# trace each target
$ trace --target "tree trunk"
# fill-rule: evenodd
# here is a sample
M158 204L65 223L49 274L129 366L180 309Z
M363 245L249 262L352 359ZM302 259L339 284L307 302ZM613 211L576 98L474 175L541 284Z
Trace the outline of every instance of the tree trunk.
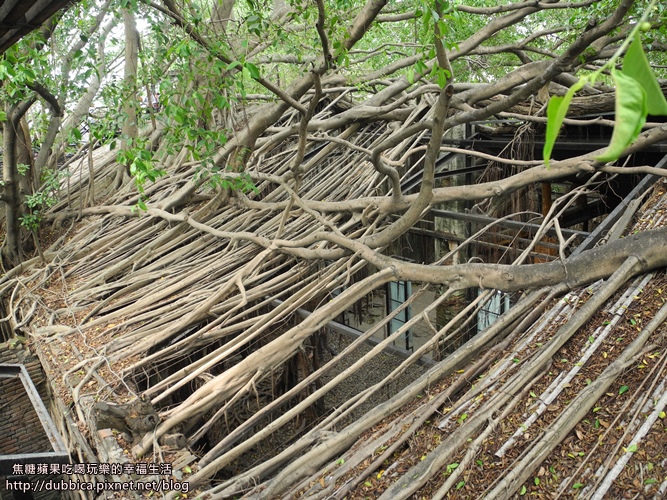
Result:
M35 164L34 173L37 178L36 183L41 176L41 173L47 165L47 164L52 152L54 151L53 147L62 122L62 113L58 114L54 112L51 117L48 128L38 154ZM53 160L57 163L57 157Z
M124 76L125 98L123 105L123 110L125 117L121 133L122 133L121 146L124 151L130 148L134 145L134 140L138 137L137 116L137 105L139 97L137 91L137 75L139 44L139 34L136 27L136 21L133 13L126 9L122 11L122 15L125 31L125 57ZM129 176L131 176L129 165L119 165L115 181L115 188L121 187L125 172Z
M6 238L2 253L7 265L12 266L21 263L20 240L20 228L21 202L19 190L19 179L17 149L20 120L34 100L27 106L25 102L20 105L12 105L7 112L7 119L3 124L3 148L4 152L3 163L3 182L4 186L3 197L5 204L6 230Z
M32 143L29 125L24 116L19 120L19 126L17 132L17 151L16 155L17 165L25 165L27 168L24 174L19 174L19 187L20 199L22 199L27 195L32 194L38 189L40 182L39 174L35 170L35 161L32 149Z
M20 263L20 250L19 243L20 239L19 212L20 208L18 184L18 172L16 168L17 163L16 156L16 148L17 134L10 120L4 124L3 137L3 147L4 151L3 166L4 199L5 203L6 227L6 236L5 245L3 249L3 256L10 266Z

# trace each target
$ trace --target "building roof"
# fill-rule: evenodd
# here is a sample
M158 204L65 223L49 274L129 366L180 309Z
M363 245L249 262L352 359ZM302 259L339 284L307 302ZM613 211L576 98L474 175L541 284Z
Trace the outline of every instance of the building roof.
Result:
M8 48L21 39L25 35L38 28L48 19L54 14L60 10L67 7L74 0L0 0L0 54L4 53Z
M527 494L543 498L571 498L579 493L586 498L663 498L667 490L667 461L664 456L667 401L667 336L666 315L667 277L664 270L645 274L626 281L620 274L571 292L556 300L547 289L533 306L540 315L529 315L530 321L506 322L479 334L406 389L421 387L420 394L399 404L396 396L386 403L388 415L352 441L349 447L289 487L276 485L288 477L284 472L253 491L257 494L280 492L283 498L429 498L503 498ZM663 180L656 184L626 235L667 225L667 183ZM303 455L302 467L317 452L315 448ZM340 434L353 433L354 424L338 430ZM497 344L483 346L493 335Z
M229 498L247 492L257 498L313 496L319 498L403 497L398 490L436 499L448 480L451 494L472 497L506 478L515 482L504 491L561 486L588 485L575 470L600 467L583 462L586 456L613 455L615 449L595 447L590 437L606 440L605 432L634 417L631 398L653 397L639 385L661 379L662 359L652 348L610 378L603 374L632 344L665 291L659 271L633 285L604 282L573 291L563 301L564 288L531 292L485 331L468 340L462 329L483 305L478 300L463 320L431 319L457 297L426 287L415 292L406 304L430 292L436 299L390 336L383 335L390 318L361 311L374 325L354 340L324 339L331 303L382 292L384 270L364 278L364 264L356 255L334 260L305 260L237 239L239 233L283 240L301 240L327 224L336 224L345 235L357 235L358 218L338 219L336 213L313 216L308 210L286 205L288 186L273 181L292 164L297 148L276 147L268 137L258 140L262 176L257 194L231 201L203 192L186 216L155 207L138 218L124 192L113 193L105 207L82 208L85 219L43 253L63 265L32 268L24 279L28 287L40 287L40 307L29 322L30 338L42 360L56 395L83 427L102 429L93 418L102 401L108 407L122 406L139 396L155 405L161 420L158 437L151 414L147 433L116 422L119 432L108 436L110 444L124 449L120 456L150 457L150 446L178 433L201 456L188 467L187 477L175 465L173 470L207 498ZM300 197L345 203L354 198L381 193L383 180L360 147L347 150L338 143L319 150L314 143L303 161L309 164L300 187ZM409 328L428 330L428 341L399 361L387 349ZM372 123L356 128L346 139L366 149L392 133ZM660 183L642 214L649 218L639 230L661 224L665 186ZM646 486L656 488L665 476L655 453L642 462ZM116 173L115 152L100 148L92 156L99 176ZM583 417L569 416L589 387L600 389L598 382L611 383L599 397L584 397L589 407ZM176 187L157 183L150 206L169 207ZM544 442L555 444L533 467L517 467L524 453L539 453ZM548 437L556 418L576 424L560 439ZM622 434L609 437L620 452L641 447ZM570 331L573 317L590 308L585 327ZM436 354L421 372L411 371L428 350ZM175 456L160 442L164 461L192 460L184 455ZM292 111L279 123L286 128L299 123L300 116ZM71 190L72 207L86 191L78 182ZM404 143L392 151L392 158L401 158L413 143ZM493 458L504 442L510 442L502 457ZM609 322L619 328L603 336L603 331ZM638 378L624 377L629 365ZM100 440L98 432L80 442ZM538 417L532 425L525 424L534 412ZM327 105L316 118L332 113ZM615 297L601 300L603 289ZM425 100L414 116L430 105ZM66 201L52 210L67 210ZM86 179L87 169L74 173ZM313 312L303 320L300 310ZM648 339L659 347L661 338Z

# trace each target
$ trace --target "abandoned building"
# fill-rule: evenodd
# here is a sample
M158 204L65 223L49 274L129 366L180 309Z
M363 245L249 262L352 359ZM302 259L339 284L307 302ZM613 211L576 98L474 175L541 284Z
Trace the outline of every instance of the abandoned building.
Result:
M575 97L552 155L554 166L544 168L545 108L533 98L494 116L449 128L437 148L433 179L423 178L432 134L426 126L383 150L381 161L396 177L378 167L373 152L399 129L432 120L440 88L405 99L390 121L359 120L329 132L316 129L298 136L302 115L291 108L257 140L244 172L224 171L225 187L210 187L198 164L179 154L164 156L169 180L157 180L140 193L132 182L114 187L119 157L108 145L90 149L71 160L59 200L43 214L45 247L37 255L0 275L0 498L145 498L158 493L167 498L385 498L506 498L527 495L554 498L661 498L667 495L667 386L667 276L635 243L665 250L667 215L667 143L656 141L624 158L623 166L587 167L567 159L597 152L611 142L615 94L606 90ZM368 97L368 90L351 86L304 93L299 106L313 106L313 122L335 120ZM421 210L400 236L371 249L367 242L400 222L430 182L444 194ZM507 278L509 268L548 269L540 285L487 286ZM417 273L444 273L441 281L406 279L400 265ZM535 175L523 188L511 185L513 175ZM0 46L21 36L1 29ZM665 127L664 117L652 117L646 128ZM454 84L453 95L464 95L471 86ZM145 136L158 139L162 131L154 126ZM488 189L490 196L471 195L471 189ZM454 274L456 269L471 269L469 278ZM26 30L41 21L24 18Z
M90 217L61 244L62 268L36 266L23 278L27 284L46 283L41 299L52 313L31 318L27 335L46 372L56 421L74 462L157 462L175 464L168 480L186 481L205 498L224 498L247 489L262 499L264 488L277 496L373 496L379 491L390 499L413 470L424 478L408 488L436 496L447 483L473 495L509 479L516 458L540 446L556 417L596 384L604 370L625 357L637 333L652 319L634 306L658 307L664 273L642 276L613 292L611 302L596 304L598 330L578 329L565 346L553 344L572 317L609 284L598 283L558 298L556 289L538 294L507 294L479 288L456 296L431 285L399 281L367 287L354 307L313 330L304 328L303 346L283 362L240 383L224 375L258 357L271 358L271 343L296 334L322 305L371 277L363 261L348 257L334 261L306 262L276 254L258 261L261 251L246 242L231 246L225 235L235 231L261 231L282 214L256 210L251 196L244 205L220 205L210 198L194 209L192 218L212 228L207 236L182 220L124 217L108 213ZM411 261L452 263L450 252L466 244L466 259L539 262L554 261L563 250L572 256L605 240L664 223L665 185L654 176L640 176L605 192L595 191L596 176L575 176L545 188L539 185L506 200L494 213L466 204L437 206L385 253ZM548 452L589 459L616 446L639 446L646 433L612 437L603 447L595 436L611 435L623 418L625 433L663 407L636 406L646 396L661 402L660 387L633 386L627 395L612 394L616 386L602 393L603 406L585 418L591 428L569 430L569 437ZM304 180L304 192L325 190L330 201L343 200L353 192L382 192L381 179L362 154L316 144L303 160L318 164ZM504 148L528 132L515 124L515 136L491 135L493 126L507 128L511 123L486 123L442 144L501 156ZM494 165L485 160L459 163L460 153L443 152L437 176L440 182L459 182L458 178L493 176ZM660 379L660 326L651 335L653 348L635 361L636 384ZM535 471L531 489L556 482L560 488L583 481L561 470L562 462L548 460ZM197 393L218 378L239 392L225 403L198 411ZM560 148L598 147L589 136L605 132L587 127L572 127ZM263 172L278 174L291 160L290 148L261 152ZM308 217L296 216L284 225L283 238L303 237L309 233ZM635 161L664 167L664 145L657 144ZM383 131L367 125L356 133L355 141L362 147L382 138ZM406 192L419 186L418 160L402 173ZM664 462L649 456L636 467L652 466L646 477L662 478ZM233 276L254 261L261 263L249 273L240 296ZM259 198L279 203L284 194L259 184ZM558 209L568 227L546 227L543 222ZM95 151L100 168L111 168L110 153ZM444 472L436 477L421 471L434 460ZM656 493L667 484L661 480L636 488ZM101 473L78 475L80 481L109 481ZM525 380L520 375L533 364L542 370ZM553 360L549 369L537 365L547 351ZM29 300L24 299L14 313L28 315ZM490 224L498 228L477 238L474 234ZM120 473L116 480L136 481L137 475ZM336 171L346 182L332 182L330 171ZM456 447L449 442L461 433L466 437ZM501 394L514 394L511 405L502 402ZM335 113L334 105L324 103L322 113ZM597 476L592 464L579 472ZM400 436L413 425L422 429Z

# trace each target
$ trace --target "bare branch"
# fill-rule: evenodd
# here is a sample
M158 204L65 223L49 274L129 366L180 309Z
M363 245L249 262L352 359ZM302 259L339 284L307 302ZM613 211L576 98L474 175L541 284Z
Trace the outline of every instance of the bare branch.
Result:
M333 62L330 51L328 38L324 30L325 16L325 10L323 0L316 0L318 12L318 18L315 26L321 42L324 64L320 74L329 69Z
M538 2L529 0L527 1L504 5L500 5L496 7L474 7L463 5L458 5L457 10L464 12L475 14L487 15L506 12L530 7L537 8L541 10L554 9L576 9L589 6L600 1L598 0L588 0L580 2L566 3L556 3Z

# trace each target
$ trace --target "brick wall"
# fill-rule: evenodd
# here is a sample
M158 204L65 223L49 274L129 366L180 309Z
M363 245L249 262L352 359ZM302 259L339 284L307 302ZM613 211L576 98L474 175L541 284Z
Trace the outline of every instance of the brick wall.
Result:
M11 364L23 364L28 372L33 383L37 389L43 401L47 401L49 396L48 393L48 384L46 383L45 376L38 358L30 353L29 351L23 348L13 349L9 349L7 343L0 343L0 363Z
M44 429L19 377L0 378L0 454L33 453L54 451ZM6 343L0 343L0 364L23 364L28 372L42 399L48 408L48 386L45 382L45 376L38 358L23 348L9 349ZM5 477L0 476L0 500L11 500L15 497L5 489ZM57 493L44 491L33 495L35 499L42 500L63 498ZM58 480L59 476L51 478Z
M53 448L42 426L40 419L31 402L21 380L17 377L0 379L0 454L18 454L48 452L52 452Z
M19 377L0 379L0 454L30 453L54 451L43 429L38 416ZM0 344L0 363L23 364L26 368L33 382L38 389L43 400L46 396L47 384L43 383L44 377L39 360L25 349L9 349L6 344Z

